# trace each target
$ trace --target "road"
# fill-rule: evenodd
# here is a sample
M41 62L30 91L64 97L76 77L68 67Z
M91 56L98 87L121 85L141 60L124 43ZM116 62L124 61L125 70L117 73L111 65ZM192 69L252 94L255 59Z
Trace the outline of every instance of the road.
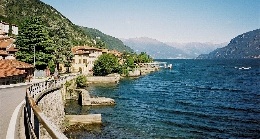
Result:
M26 91L26 87L29 85L24 85L22 86L17 87L2 89L0 89L0 137L1 139L5 139L8 128L9 123L12 116L13 112L19 103L20 103L24 100Z

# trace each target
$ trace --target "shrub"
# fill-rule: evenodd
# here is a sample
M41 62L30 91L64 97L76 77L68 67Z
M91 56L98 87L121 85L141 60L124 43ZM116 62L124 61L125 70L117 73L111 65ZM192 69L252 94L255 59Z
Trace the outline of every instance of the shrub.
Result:
M82 88L87 86L87 81L86 76L82 75L81 75L77 77L76 80L76 84L78 88Z

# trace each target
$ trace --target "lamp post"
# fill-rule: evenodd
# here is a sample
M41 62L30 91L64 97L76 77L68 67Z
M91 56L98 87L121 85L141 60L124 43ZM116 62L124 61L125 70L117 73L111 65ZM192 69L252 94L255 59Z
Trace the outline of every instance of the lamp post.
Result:
M34 45L34 80L35 78L35 43Z

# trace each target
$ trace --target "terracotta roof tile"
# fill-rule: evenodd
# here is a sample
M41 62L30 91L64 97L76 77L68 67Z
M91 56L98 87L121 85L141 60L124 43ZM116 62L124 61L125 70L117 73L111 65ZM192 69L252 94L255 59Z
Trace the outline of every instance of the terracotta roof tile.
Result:
M0 50L0 56L7 56L8 54L6 51L2 50Z
M22 68L24 69L25 68L32 68L34 67L30 64L16 60L5 59L1 59L3 60L0 60L0 78L9 77L17 75L21 75L27 73L23 70L19 70Z
M5 40L1 40L0 43L0 48L6 48L15 42L14 41L13 39L3 39Z
M90 53L86 51L90 50L94 50L101 51L103 50L98 48L86 46L74 46L71 50L73 54L83 54L88 53Z
M17 52L19 50L13 46L15 45L10 46L12 47L7 48L7 51Z

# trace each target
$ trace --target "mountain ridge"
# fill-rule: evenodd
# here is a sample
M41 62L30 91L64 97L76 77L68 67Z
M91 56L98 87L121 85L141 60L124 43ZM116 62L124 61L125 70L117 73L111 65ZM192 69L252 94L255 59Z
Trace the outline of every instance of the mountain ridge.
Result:
M191 59L195 58L200 54L204 53L208 53L219 47L224 46L225 43L220 44L202 43L196 42L195 44L194 42L190 43L182 43L168 42L164 43L152 38L144 37L135 37L137 38L121 39L126 45L127 45L133 49L137 52L146 51L147 53L155 58L160 59ZM199 45L206 47L202 50L200 49L203 47L200 47L195 50L193 49L195 45L196 44L201 44ZM152 48L156 50L156 51L150 49Z
M199 59L239 59L256 58L260 58L260 29L255 29L257 30L250 31L239 35L232 39L231 40L227 46L220 48L217 49L213 51L208 54L201 55L196 58Z

